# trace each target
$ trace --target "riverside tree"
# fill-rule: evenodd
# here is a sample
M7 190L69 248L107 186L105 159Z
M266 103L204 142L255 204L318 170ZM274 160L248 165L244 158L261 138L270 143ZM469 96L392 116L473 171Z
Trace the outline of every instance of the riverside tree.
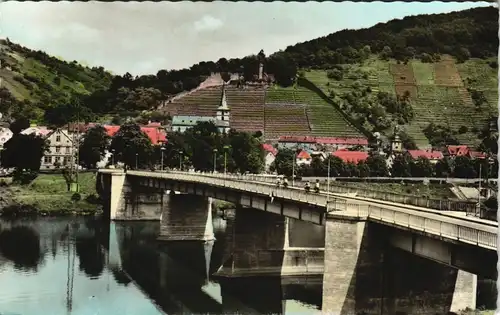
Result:
M110 149L114 151L115 162L122 162L129 167L135 168L137 163L137 167L144 167L149 165L153 162L152 157L153 149L151 141L147 135L141 130L139 125L132 123L127 123L120 127L119 131L114 136L111 142Z
M13 180L22 184L27 184L36 178L41 165L41 160L48 148L45 141L42 137L33 135L16 134L4 144L4 148L1 152L0 161L1 166L5 168L14 168Z
M107 134L105 128L99 125L94 127L87 130L84 137L82 142L79 148L79 161L81 165L88 169L96 168L98 162L102 160L105 156L106 150L109 144L110 138Z

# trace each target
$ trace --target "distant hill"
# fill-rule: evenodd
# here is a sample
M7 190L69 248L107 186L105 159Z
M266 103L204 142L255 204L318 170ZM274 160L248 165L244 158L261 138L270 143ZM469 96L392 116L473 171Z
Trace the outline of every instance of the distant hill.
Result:
M162 69L155 75L135 77L128 73L122 76L113 76L101 68L90 69L74 63L63 62L39 52L33 52L19 46L2 42L1 57L14 67L0 69L6 87L18 99L26 99L39 104L37 108L42 109L70 92L91 94L83 100L84 105L98 115L113 114L138 116L147 119L143 111L153 108L176 95L175 100L163 107L160 114L153 113L157 118L166 113L194 114L205 112L214 113L221 95L221 88L210 84L198 87L207 78L218 72L228 80L229 74L239 73L244 77L243 81L258 81L259 63L262 63L266 74L261 86L238 90L234 87L228 88L228 105L236 109L232 123L235 128L261 131L273 138L287 133L326 136L356 136L378 131L387 136L391 136L396 125L400 126L407 147L439 145L443 140L474 145L478 143L477 134L487 120L497 112L497 90L498 8L487 7L442 14L412 16L379 24L363 30L345 30L292 46L268 57L262 52L239 59L220 59L216 62L201 62L187 69L167 71ZM54 82L57 73L64 75L59 85ZM274 83L268 82L266 78L272 78Z
M2 80L1 86L7 89L14 98L20 101L24 101L26 111L30 111L34 117L42 118L44 110L65 102L72 94L88 95L95 91L108 88L113 76L101 67L95 68L90 68L80 65L77 61L69 62L48 55L40 51L34 51L12 42L8 40L0 40L0 76Z

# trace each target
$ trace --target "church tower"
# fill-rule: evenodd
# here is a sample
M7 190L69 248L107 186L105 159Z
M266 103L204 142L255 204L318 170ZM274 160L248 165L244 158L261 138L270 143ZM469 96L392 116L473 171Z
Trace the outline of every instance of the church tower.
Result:
M222 88L222 92L221 103L219 107L217 109L216 119L218 120L225 121L229 121L230 117L230 109L227 103L225 84L223 84Z

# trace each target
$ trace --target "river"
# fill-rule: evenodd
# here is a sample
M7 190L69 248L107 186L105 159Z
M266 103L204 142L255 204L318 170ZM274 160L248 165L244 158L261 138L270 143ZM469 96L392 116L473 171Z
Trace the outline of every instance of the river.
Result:
M124 222L108 223L96 218L49 218L0 220L0 314L5 315L116 315L195 314L315 314L320 313L322 301L322 277L310 277L305 279L251 278L236 280L216 280L213 275L222 264L225 247L227 221L215 215L213 221L216 241L211 243L184 242L168 243L156 241L160 231L160 222ZM478 294L478 306L483 305L490 309L495 309L496 294L495 281L482 282ZM320 228L309 237L309 242L320 243L324 238ZM295 243L301 240L289 240Z
M65 314L92 315L96 314L117 315L191 314L195 313L228 314L240 313L247 314L283 313L310 314L320 313L322 279L309 279L307 283L284 283L278 278L253 278L249 280L225 280L230 283L215 280L212 276L222 263L227 222L215 215L214 226L217 241L210 243L181 243L167 245L156 240L160 229L160 222L122 222L110 224L94 218L47 218L7 220L0 220L0 315L61 315Z

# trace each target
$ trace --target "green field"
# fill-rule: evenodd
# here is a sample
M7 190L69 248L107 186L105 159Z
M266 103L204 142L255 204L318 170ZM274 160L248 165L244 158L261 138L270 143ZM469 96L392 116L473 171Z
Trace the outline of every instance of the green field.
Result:
M40 174L33 182L26 186L12 185L9 187L13 194L14 201L23 205L29 205L34 207L41 211L57 211L61 210L80 211L95 210L96 206L85 201L86 196L96 194L95 187L95 174L91 172L80 173L79 177L81 201L75 202L71 200L73 193L67 191L67 186L64 177L60 174Z

